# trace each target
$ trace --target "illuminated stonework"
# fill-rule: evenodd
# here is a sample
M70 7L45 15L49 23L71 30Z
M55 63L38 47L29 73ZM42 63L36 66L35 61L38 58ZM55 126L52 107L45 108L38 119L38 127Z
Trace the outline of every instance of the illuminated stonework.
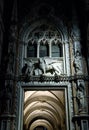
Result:
M89 128L89 77L89 44L89 38L88 34L89 30L88 23L86 23L85 16L89 23L89 20L86 15L82 12L87 10L82 8L86 0L76 1L70 1L70 2L63 0L41 1L43 0L26 0L28 1L20 0L15 0L6 1L0 0L0 64L0 126L0 130L88 130Z
M66 126L65 124L66 120L65 105L65 94L64 90L59 90L61 91L27 91L25 92L24 105L24 123L25 129L34 130L36 126L43 126L47 128L48 130L52 130L56 129L57 130L61 129L66 130Z

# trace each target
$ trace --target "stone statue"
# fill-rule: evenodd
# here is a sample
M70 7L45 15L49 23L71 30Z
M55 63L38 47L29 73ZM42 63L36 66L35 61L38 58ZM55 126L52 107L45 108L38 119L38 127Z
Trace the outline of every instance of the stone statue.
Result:
M14 54L12 49L11 47L7 57L8 60L7 65L7 73L8 73L12 74L13 72L14 59Z
M11 111L11 99L12 99L12 85L9 82L6 82L5 88L2 93L3 93L3 97L2 97L3 99L2 99L5 102L2 104L2 108L3 110L2 111L3 113L9 113ZM4 98L3 97L4 97Z
M77 101L79 109L79 112L84 112L85 106L85 97L84 90L84 86L83 82L79 81L81 82L77 85L77 89L76 92L77 90L76 98L77 96Z
M75 55L75 58L73 63L75 70L76 73L78 74L82 74L82 65L81 60L82 62L81 58L83 58L79 55L81 55L79 51L77 51Z

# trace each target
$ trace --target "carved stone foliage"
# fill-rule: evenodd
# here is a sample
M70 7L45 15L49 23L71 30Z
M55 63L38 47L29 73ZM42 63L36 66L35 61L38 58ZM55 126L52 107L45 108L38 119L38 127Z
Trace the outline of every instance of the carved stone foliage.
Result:
M25 74L37 76L38 74L38 76L41 75L45 75L50 76L59 75L63 74L63 62L57 59L47 58L39 58L36 60L29 59L31 60L29 60L25 59L25 63L26 63L24 67L22 69L22 74Z

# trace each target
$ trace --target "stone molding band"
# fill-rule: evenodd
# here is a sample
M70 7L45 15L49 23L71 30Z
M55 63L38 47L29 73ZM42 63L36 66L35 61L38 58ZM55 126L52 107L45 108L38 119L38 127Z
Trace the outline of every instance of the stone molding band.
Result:
M89 82L89 75L81 75L67 76L62 76L64 75L60 76L57 75L53 76L47 76L43 75L37 76L21 75L17 76L10 75L6 75L4 76L5 75L0 75L0 79L3 79L3 76L6 81L7 80L11 80L19 82L36 82L34 81L39 82L63 82L61 81L65 82L64 81L70 82L78 80L82 80L87 81Z

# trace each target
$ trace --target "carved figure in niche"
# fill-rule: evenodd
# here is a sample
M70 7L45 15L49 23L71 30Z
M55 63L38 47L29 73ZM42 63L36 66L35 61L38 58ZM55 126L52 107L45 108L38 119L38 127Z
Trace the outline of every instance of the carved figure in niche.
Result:
M10 82L11 81L7 82L5 86L5 90L3 92L3 97L5 98L2 99L4 103L2 103L2 112L5 113L9 113L11 110L11 105L12 91L12 84L11 86Z
M79 55L81 55L79 51L77 51L75 57L73 64L75 69L75 72L78 74L82 74L82 69L81 56Z
M84 89L84 85L81 81L77 86L77 94L76 94L78 106L79 108L79 112L84 112L85 106L85 100L84 96L85 98Z
M7 57L8 61L7 66L7 73L8 73L12 74L13 72L14 59L14 55L13 50L11 47Z

